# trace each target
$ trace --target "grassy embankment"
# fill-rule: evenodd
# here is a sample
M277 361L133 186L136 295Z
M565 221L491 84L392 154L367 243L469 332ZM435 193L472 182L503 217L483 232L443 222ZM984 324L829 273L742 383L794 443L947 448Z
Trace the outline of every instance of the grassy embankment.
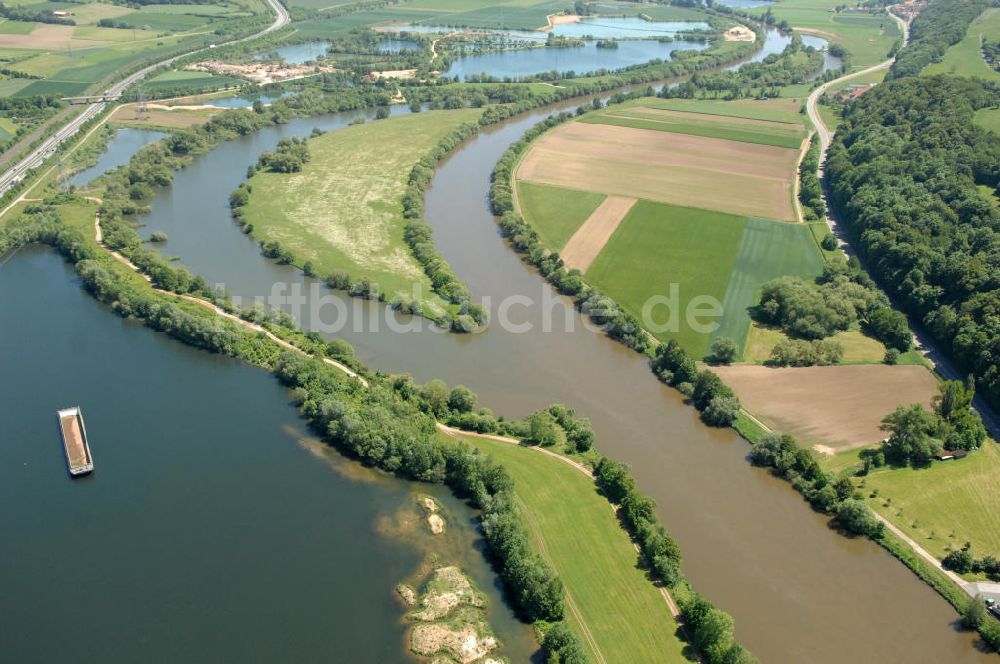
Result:
M980 39L985 38L992 42L1000 40L1000 8L989 8L970 24L964 38L946 51L942 60L927 67L922 71L920 75L930 75L946 73L960 76L981 78L1000 83L1000 73L988 66L984 60L980 46Z
M475 122L482 113L477 108L446 111L434 111L387 119L345 128L308 140L311 158L299 173L289 174L258 172L247 182L253 191L243 213L246 221L253 225L252 234L263 243L275 241L293 253L300 268L308 261L317 275L325 276L334 271L346 272L354 280L366 278L378 284L388 301L399 295L419 300L429 311L439 316L450 306L433 292L431 283L403 238L404 219L401 201L411 169L433 146L463 123Z
M995 517L1000 509L1000 446L987 440L981 449L960 460L933 463L925 468L898 468L886 467L871 470L865 478L854 478L866 501L873 509L906 533L940 560L951 550L961 548L967 541L972 543L974 555L1000 554L1000 524ZM850 474L859 466L858 450L852 450L821 460L824 468L835 473Z
M531 528L534 543L565 582L567 590L567 620L588 646L594 662L685 662L684 645L675 634L677 627L663 598L637 563L638 553L621 527L606 499L598 493L593 480L567 464L538 450L478 437L462 437L466 442L488 453L510 473L520 505ZM596 648L603 657L596 656Z
M711 295L724 305L721 327L715 334L699 332L682 323L680 330L655 333L659 339L677 338L685 349L697 357L704 356L713 335L726 335L744 345L751 325L747 309L754 304L758 288L770 278L788 274L809 278L820 274L822 261L809 227L718 211L744 202L731 197L718 183L718 174L707 168L701 183L705 209L640 199L625 217L585 274L588 281L639 317L644 304L652 295L669 295L668 284L678 284L681 313L695 296ZM582 122L656 130L728 141L720 147L786 147L789 158L783 177L788 184L794 176L794 152L805 135L797 101L785 99L766 101L738 101L641 99L582 117ZM604 198L600 181L594 181L586 192L582 177L576 189L519 179L516 186L523 215L552 249L559 251ZM610 155L616 170L627 167L619 163L626 156ZM653 321L665 324L665 312L661 307Z

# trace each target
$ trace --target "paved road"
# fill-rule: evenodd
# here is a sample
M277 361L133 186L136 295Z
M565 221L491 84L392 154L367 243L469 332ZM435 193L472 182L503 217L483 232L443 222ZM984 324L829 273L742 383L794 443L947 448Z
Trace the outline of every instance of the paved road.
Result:
M85 110L67 123L24 158L0 175L0 196L12 186L23 179L30 170L40 166L57 151L60 146L78 133L83 125L103 111L107 102L97 102L87 106ZM130 86L163 65L167 65L191 54L209 50L204 48L198 50L174 56L146 67L132 74L108 88L105 94L116 99ZM231 43L236 43L252 40L279 29L289 24L291 20L288 11L276 0L266 0L276 14L275 21L264 30Z
M818 134L820 142L820 154L818 174L823 185L824 201L826 201L827 187L823 169L833 134L824 124L817 107L819 98L833 86L866 74L888 68L893 64L896 58L891 58L872 67L837 78L818 87L809 95L807 102L807 113ZM911 328L914 332L914 342L916 347L934 366L940 376L948 380L965 380L967 376L935 345L933 339L918 321L908 316ZM1000 440L1000 418L981 396L977 396L974 403L992 437ZM827 203L826 208L826 221L833 235L837 238L841 248L846 254L860 257L848 243L846 233L840 232L835 211ZM899 24L903 32L904 45L909 41L909 24L894 14L889 15Z

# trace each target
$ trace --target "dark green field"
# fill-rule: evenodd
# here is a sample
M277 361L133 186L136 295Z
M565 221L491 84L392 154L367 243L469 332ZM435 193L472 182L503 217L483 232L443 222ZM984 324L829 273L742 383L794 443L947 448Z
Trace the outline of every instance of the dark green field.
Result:
M822 269L822 260L806 226L754 219L712 211L639 201L623 221L587 272L587 280L641 318L644 306L653 296L671 296L671 284L676 284L678 295L677 330L651 330L661 340L676 338L688 352L697 357L703 357L713 336L725 335L734 339L742 349L750 324L748 308L754 304L761 284L780 275L816 276ZM721 303L723 313L716 331L698 331L689 325L684 315L690 302L698 296L708 296ZM657 306L652 312L653 325L665 325L668 319L666 306ZM717 319L703 318L694 322L709 323Z

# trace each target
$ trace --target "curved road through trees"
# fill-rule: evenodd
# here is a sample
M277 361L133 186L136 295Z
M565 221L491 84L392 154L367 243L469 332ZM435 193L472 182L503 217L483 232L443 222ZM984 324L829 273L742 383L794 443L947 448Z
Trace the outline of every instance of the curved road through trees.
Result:
M4 194L14 185L21 181L31 170L40 166L50 157L67 141L75 136L85 124L99 115L106 106L107 102L97 102L88 105L86 109L61 128L25 157L0 175L0 195ZM126 89L158 68L172 63L184 57L209 50L208 48L203 48L171 57L140 69L107 89L105 96L113 99L119 97ZM266 0L276 14L275 20L265 30L229 43L238 43L253 40L286 26L291 22L289 13L278 0Z
M820 143L820 151L818 175L823 186L823 194L826 211L826 223L846 254L861 257L849 246L846 233L839 231L836 212L830 205L827 194L828 189L823 170L828 151L834 134L824 123L817 107L820 97L833 86L869 73L889 68L896 61L894 56L874 66L837 78L819 86L809 95L806 106L808 116L818 135ZM911 328L914 332L914 341L917 348L934 366L935 370L942 378L950 380L965 380L966 376L935 344L931 337L918 321L908 316ZM975 405L991 435L995 438L1000 438L1000 419L983 397L976 396ZM889 15L898 23L903 33L903 45L909 42L909 23L889 11Z

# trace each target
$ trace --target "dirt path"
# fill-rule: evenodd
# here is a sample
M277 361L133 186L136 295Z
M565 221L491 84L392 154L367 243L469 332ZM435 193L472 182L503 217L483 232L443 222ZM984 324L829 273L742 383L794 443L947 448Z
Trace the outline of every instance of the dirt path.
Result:
M608 241L623 219L637 201L635 198L609 195L594 211L579 229L573 234L560 254L567 267L576 268L585 273Z
M797 164L797 174L793 183L793 203L796 216L799 223L803 223L804 221L800 197L801 176L800 173L803 161L809 149L811 141L811 133L804 138L799 154Z
M279 337L260 325L243 319L206 300L187 294L179 294L153 287L154 290L162 294L172 296L201 306L211 310L218 315L255 332L262 334L282 347L308 356L309 354L291 343ZM150 277L144 273L126 257L104 245L103 236L100 225L100 213L95 216L95 240L118 261L143 277L146 281L151 283ZM322 357L323 362L338 369L362 384L366 388L370 386L367 380L345 365L330 358Z

